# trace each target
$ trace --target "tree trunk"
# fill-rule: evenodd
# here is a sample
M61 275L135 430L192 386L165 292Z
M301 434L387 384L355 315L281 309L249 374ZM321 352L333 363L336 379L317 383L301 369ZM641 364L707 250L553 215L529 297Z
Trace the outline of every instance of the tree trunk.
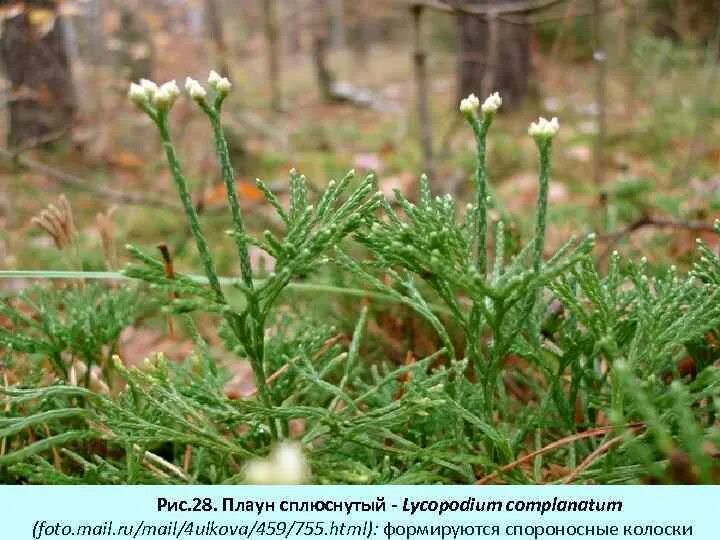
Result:
M217 60L218 69L224 76L229 77L232 81L232 76L227 59L227 47L225 39L222 17L217 0L205 0L205 12L208 36L212 42Z
M287 5L288 16L295 24L288 25L284 30L284 47L285 53L294 56L301 54L303 50L303 42L302 35L304 30L305 4L302 0L288 0Z
M328 60L327 56L330 42L330 34L331 18L329 15L328 4L327 0L315 0L313 7L314 15L312 27L312 55L316 78L322 101L329 102L333 100L333 92L332 87L334 82L334 78L328 64Z
M102 65L105 60L106 49L103 31L103 23L106 6L103 5L103 0L94 0L89 4L88 13L89 15L88 20L89 28L90 62L96 66Z
M324 102L329 102L333 100L333 92L332 87L334 80L332 73L329 68L327 60L328 40L326 35L319 34L313 37L313 60L317 82L321 97Z
M343 0L330 0L330 39L332 48L337 49L341 49L345 47L346 40L345 33L345 8Z
M494 91L499 91L503 98L504 107L511 108L520 104L527 93L530 69L530 29L528 25L511 23L491 15L481 16L462 13L457 16L459 43L458 72L458 100L473 92L481 98Z
M280 77L280 49L278 23L277 6L275 0L264 0L263 5L265 37L268 49L268 74L271 92L271 107L277 111L281 111L283 108Z
M361 68L367 68L370 38L370 20L372 9L370 0L357 0L350 5L352 18L352 24L349 30L349 43L354 55L356 61Z
M116 36L117 41L121 44L116 54L116 59L128 81L137 81L141 79L152 79L154 67L154 48L150 29L133 8L123 5L120 10L120 27Z
M413 21L413 42L414 48L413 59L416 93L416 102L418 117L421 150L422 150L425 173L432 176L433 172L433 151L428 89L427 57L422 34L422 27L423 5L414 5L411 9Z
M9 114L8 146L18 147L35 142L66 131L70 128L77 105L63 22L58 13L56 1L41 1L37 0L32 2L26 1L18 14L3 20L0 42L0 55L11 90L8 106Z

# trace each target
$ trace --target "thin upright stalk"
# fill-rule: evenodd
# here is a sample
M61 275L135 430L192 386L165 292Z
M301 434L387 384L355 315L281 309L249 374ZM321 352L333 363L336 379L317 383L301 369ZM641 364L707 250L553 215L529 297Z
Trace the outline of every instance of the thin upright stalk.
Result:
M531 124L530 133L535 139L539 152L539 191L537 200L536 221L533 243L532 263L534 274L540 275L542 268L545 244L547 212L550 175L550 166L552 138L557 131L556 119L549 123L541 118L538 124ZM541 314L535 309L541 296L542 288L539 284L527 297L525 309L529 315L526 319L530 326L532 336L536 340L540 339ZM545 130L545 133L532 133L536 130Z
M537 203L537 209L533 256L533 268L536 273L540 271L542 264L545 242L549 184L550 178L550 172L551 150L552 146L550 138L538 139L538 144L540 156L539 193Z
M182 172L181 164L175 150L169 131L167 115L166 111L158 111L157 124L165 153L171 172L172 177L178 191L181 202L189 222L191 232L196 243L203 267L211 287L219 303L227 303L218 278L214 262L205 237L200 226L198 215L193 203L187 180Z
M263 326L258 314L259 310L252 289L253 285L241 213L235 189L234 178L225 140L220 127L222 145L218 142L218 152L221 156L221 162L229 199L234 221L237 229L236 233L241 251L241 265L243 269L243 282L250 283L248 300L252 322L249 355L254 372L260 398L265 406L272 407L272 402L267 386L264 364L264 337ZM184 175L170 135L166 111L158 111L156 121L174 182L176 186L201 258L208 281L219 303L227 304L206 239L201 229L197 212L193 204L187 180ZM232 331L241 339L244 334L243 323L236 314L228 312L225 317ZM272 436L277 437L277 431L273 421L269 421ZM243 253L245 257L243 264Z
M228 202L230 207L235 234L235 242L240 259L241 273L244 285L251 291L253 290L253 279L248 246L242 214L237 192L234 172L230 158L228 145L221 122L219 110L207 107L206 111L211 123L214 135L216 150L221 166L221 172L226 187Z
M486 146L487 134L495 113L484 113L480 120L474 110L464 113L473 131L476 142L476 169L475 173L476 189L476 201L474 231L474 249L473 258L478 272L483 279L487 279L487 219L488 177L486 167ZM481 362L482 358L482 339L481 331L482 309L485 298L480 298L473 301L468 329L466 338L467 354L476 367L485 376L485 411L489 421L492 417L494 386L494 350L489 351L485 362ZM487 324L492 325L492 321L486 320Z
M488 180L486 165L486 143L488 130L492 121L492 115L485 115L481 121L472 117L470 123L476 138L476 153L477 157L475 178L476 182L476 225L475 229L476 243L475 259L478 271L484 278L487 270L487 214Z
M213 130L216 150L221 167L221 172L226 188L227 196L235 232L234 236L237 249L240 260L241 276L246 289L247 300L251 321L251 344L253 349L251 359L256 376L259 393L267 405L271 405L272 401L266 388L267 384L264 363L265 338L264 333L264 320L254 288L253 276L246 233L237 191L234 172L231 161L227 142L221 120L220 113L224 97L218 94L213 107L207 106L201 101L202 107L209 117Z

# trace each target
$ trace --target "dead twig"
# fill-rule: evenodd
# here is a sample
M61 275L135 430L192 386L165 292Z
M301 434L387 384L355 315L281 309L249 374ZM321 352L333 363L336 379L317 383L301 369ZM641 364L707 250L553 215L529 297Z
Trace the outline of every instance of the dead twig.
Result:
M414 6L420 6L440 11L462 13L473 15L528 13L549 8L549 7L566 2L568 0L507 0L503 2L495 2L482 5L474 4L460 0L405 0L405 3Z
M518 25L535 25L550 22L563 21L565 17L564 13L552 9L547 12L541 12L536 14L518 15L500 15L499 17L502 21ZM581 18L593 16L597 12L591 5L583 8L578 6L572 18ZM606 2L605 5L601 6L600 11L607 14L613 14L618 9L613 2Z
M437 11L456 14L460 13L487 18L493 16L504 22L519 25L531 25L564 20L566 14L554 8L566 3L571 4L570 0L541 0L534 2L523 0L510 0L504 3L490 3L482 5L467 3L462 0L404 0L404 3L412 6L419 6ZM575 18L591 16L595 13L593 6L580 4L576 8ZM614 12L616 8L614 1L607 1L601 8L603 12Z
M41 136L29 139L19 146L12 148L12 154L16 157L25 152L40 146L54 142L62 138L70 131L67 127Z
M297 359L292 359L291 361L285 364L278 369L274 372L267 378L266 383L269 386L276 380L282 376L289 368L291 363ZM251 399L257 396L258 392L257 385L251 391L247 393L242 395L242 399Z
M572 482L577 478L603 455L607 452L614 446L623 441L625 435L623 434L610 439L601 445L588 455L574 471L563 479L561 483L568 484ZM643 426L631 430L634 434L645 428Z
M669 219L667 218L657 218L648 216L644 216L621 229L599 236L600 240L615 242L621 238L645 227L666 228L672 228L703 232L707 232L716 233L713 225L707 223Z
M168 246L164 243L160 243L157 247L161 254L164 264L164 271L167 278L171 280L175 280L174 264ZM169 312L167 316L168 332L170 336L174 336L174 330L172 316ZM177 291L173 291L170 295L170 301L176 300L178 297Z
M182 210L178 204L149 196L123 192L99 185L93 182L63 171L56 169L45 164L0 147L0 157L12 162L24 168L44 175L57 181L61 184L94 194L119 203L157 208L165 208L175 210Z
M12 152L0 147L0 157L12 162L24 168L44 175L62 184L103 198L114 202L136 206L167 209L174 211L183 210L179 204L155 197L119 191L97 184L89 180L80 177L54 168L32 159ZM287 192L287 182L281 181L274 181L267 184L274 193L282 193ZM225 211L225 207L208 210L207 214L217 214Z
M534 452L525 455L518 459L479 479L476 483L478 485L486 484L500 475L525 463L532 460L538 456L580 440L596 437L617 429L636 429L640 427L644 427L645 424L641 422L636 422L619 426L605 426L592 429L584 432L571 435L558 440Z
M605 243L605 249L599 257L599 260L605 260L615 244L620 241L623 237L628 236L641 229L649 227L660 228L668 228L681 229L700 232L716 233L713 225L702 222L685 221L666 218L657 218L649 216L644 216L618 230L603 234L598 237L600 241Z

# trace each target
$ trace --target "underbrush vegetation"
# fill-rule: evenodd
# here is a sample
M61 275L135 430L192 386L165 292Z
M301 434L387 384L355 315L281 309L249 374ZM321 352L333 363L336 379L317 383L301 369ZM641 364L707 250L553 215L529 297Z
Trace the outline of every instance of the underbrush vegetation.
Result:
M55 288L35 287L0 302L0 361L5 362L0 397L0 481L7 483L472 483L710 483L718 480L720 370L716 365L720 335L720 257L699 242L694 266L686 276L671 268L649 270L647 260L632 261L614 253L602 264L594 257L594 235L571 240L547 257L545 243L552 146L559 122L541 118L529 127L539 152L538 196L532 237L518 246L489 211L486 141L502 99L495 93L482 103L472 94L459 105L478 145L474 199L461 209L450 195L434 194L425 176L413 201L398 191L392 202L378 192L373 175L357 180L353 171L314 194L302 174L291 172L287 206L260 180L257 185L277 214L277 228L252 236L245 225L221 117L231 83L213 72L206 88L189 78L185 89L210 122L232 223L228 236L239 260L240 276L231 280L217 275L213 246L206 240L171 133L169 115L180 92L174 82L158 86L148 80L131 86L130 98L155 123L205 275L177 272L165 247L159 257L142 247L127 247L135 261L122 272L129 281L109 286L86 280ZM179 364L157 354L143 362L118 356L117 343L123 329L165 316L194 341L195 351ZM368 337L368 326L383 324L382 314L399 310L425 336L423 348L407 348L403 362L388 357L384 347ZM229 371L196 321L211 316L226 351L252 367L255 389L240 397L226 392ZM292 290L303 289L363 301L342 305L355 318L348 331L336 329L341 309L316 296L294 314L288 306L299 301ZM271 271L253 265L250 252L259 248L275 262Z

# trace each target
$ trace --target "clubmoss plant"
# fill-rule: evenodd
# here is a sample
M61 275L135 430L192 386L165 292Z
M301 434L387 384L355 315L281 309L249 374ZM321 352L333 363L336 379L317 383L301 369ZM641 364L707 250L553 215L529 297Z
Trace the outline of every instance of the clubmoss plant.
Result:
M398 192L395 197L404 217L387 204L388 222L374 224L369 232L361 231L355 237L377 257L372 265L385 269L397 284L397 288L389 287L378 280L373 281L382 290L400 297L430 321L439 334L452 361L459 360L444 323L428 308L429 304L415 284L413 275L421 277L445 305L465 334L464 352L474 369L481 391L460 382L456 385L457 399L472 402L486 423L493 424L501 413L497 408L498 392L503 393L500 377L505 359L523 340L536 345L542 341L539 325L527 325L528 314L542 288L589 254L595 241L592 234L577 245L571 241L546 263L542 264L547 204L551 139L557 130L557 121L542 123L542 134L531 127L531 133L536 139L540 153L540 191L538 199L535 238L508 264L504 259L505 232L501 222L496 225L494 268L487 272L487 190L486 137L501 100L498 94L492 94L480 108L479 100L472 95L461 101L460 109L474 131L477 146L476 203L469 206L463 221L458 222L456 205L450 196L432 198L428 178L421 178L420 201L416 206ZM361 266L346 259L348 266L367 277ZM481 108L482 120L476 113Z
M66 383L73 381L90 388L94 371L100 370L104 384L113 380L113 367L109 357L117 352L119 339L123 330L153 308L154 299L143 301L137 291L129 287L120 287L110 290L96 283L89 283L81 287L70 286L62 289L45 289L37 286L26 290L10 301L0 301L0 315L12 323L12 327L0 326L0 346L17 355L26 353L31 369L39 379L48 364L52 367L53 376Z
M492 223L488 210L487 136L502 101L497 92L483 102L471 95L459 106L476 137L475 195L463 213L450 195L433 196L429 179L422 175L416 203L397 191L394 204L377 194L372 176L362 180L346 198L354 174L334 182L311 204L306 179L292 170L287 208L260 180L258 184L283 226L254 237L245 226L222 126L222 107L233 85L212 73L206 87L189 78L184 87L210 121L232 218L231 240L239 257L239 278L219 278L171 138L170 111L180 92L176 84L143 81L130 87L130 98L155 121L205 272L204 278L167 269L164 261L130 246L136 261L123 275L141 280L144 292L181 318L198 347L184 362L173 363L158 354L136 368L116 358L111 369L118 382L108 393L76 384L61 371L67 355L87 355L106 365L111 343L128 319L103 327L113 308L122 311L126 300L92 310L89 285L75 308L69 293L66 312L46 301L33 291L34 316L27 316L17 298L3 304L0 344L13 365L55 362L62 383L45 386L41 378L13 369L0 380L0 481L48 483L234 483L247 482L390 483L569 483L718 482L720 387L720 257L701 241L693 271L684 277L674 268L651 271L645 258L635 263L614 252L607 271L600 272L593 256L594 235L569 242L545 258L551 153L559 122L542 118L529 127L539 152L538 195L533 235L515 252L509 247L503 222ZM194 311L222 317L220 336L231 352L250 361L258 385L246 395L232 388L190 315ZM381 342L381 308L416 322L417 315L431 328L429 354L408 348L404 363L395 361ZM296 286L365 298L357 321L347 321L348 308L330 299L317 311L317 300L281 304L283 291ZM254 245L275 258L274 272L258 280L247 254ZM325 263L336 265L333 284L303 281ZM354 279L369 289L346 287Z
M286 237L281 240L267 230L262 240L251 238L246 232L238 196L233 168L221 120L222 106L232 87L229 80L212 71L208 79L210 93L198 81L188 78L185 85L187 92L207 116L212 126L216 151L226 189L233 227L230 233L234 240L240 261L241 283L237 284L246 299L243 308L230 306L220 284L213 259L191 198L188 183L174 147L169 126L169 113L180 92L173 81L158 86L148 81L130 84L129 97L157 126L169 166L192 232L218 312L222 313L229 328L240 343L252 364L260 398L267 408L274 404L268 388L265 361L265 329L267 316L281 292L294 276L306 273L319 262L324 252L356 229L379 207L382 196L374 191L374 177L368 176L343 204L339 204L339 198L348 187L354 175L352 171L339 183L331 182L316 207L310 204L306 179L295 171L291 171L290 186L291 199L289 212L285 212L277 199L259 179L258 184L286 226ZM276 259L275 272L260 284L255 284L249 253L249 244L258 245ZM269 427L274 436L278 436L278 428L272 421ZM145 262L157 268L157 263L144 258ZM153 276L140 272L141 276L153 280ZM182 310L188 309L188 304L184 302Z
M536 220L533 255L533 268L536 272L540 272L544 252L546 229L548 194L550 179L550 172L552 140L559 130L559 123L556 117L549 121L541 117L538 121L531 124L527 133L534 138L538 147L540 159L539 170L539 193L537 203Z
M462 100L459 108L470 124L475 135L477 148L477 164L475 177L476 183L476 235L475 258L478 271L482 273L486 273L487 241L487 214L488 180L486 161L486 146L487 134L495 114L502 104L502 99L496 91L484 101L482 108L482 120L479 120L477 112L480 107L479 100L473 93Z

